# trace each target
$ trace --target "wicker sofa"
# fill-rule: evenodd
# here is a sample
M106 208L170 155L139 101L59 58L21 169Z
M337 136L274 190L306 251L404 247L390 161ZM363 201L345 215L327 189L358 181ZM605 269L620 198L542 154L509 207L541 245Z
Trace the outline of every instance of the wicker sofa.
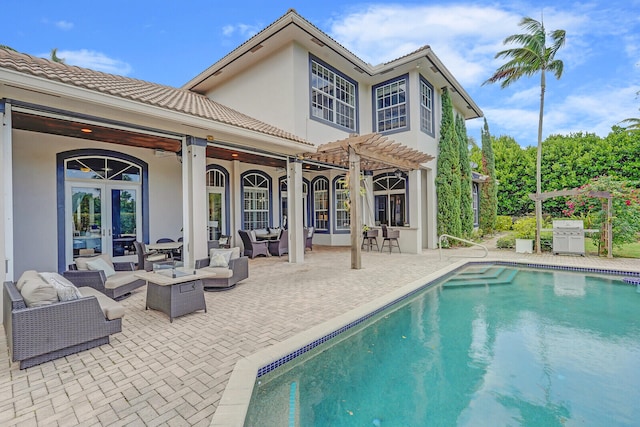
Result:
M109 297L117 300L127 296L134 290L146 284L144 280L135 277L136 269L135 263L131 262L113 262L108 255L104 254L96 256L76 258L74 264L69 265L69 269L62 274L69 280L78 287L91 287L103 293ZM111 275L109 270L91 270L91 262L101 259L113 270Z
M3 323L12 362L20 362L20 370L108 343L110 335L121 331L121 319L124 314L124 306L91 288L77 288L82 296L74 300L58 301L54 290L52 299L35 304L32 298L26 298L18 289L18 283L25 284L23 277L30 273L32 277L27 279L33 281L41 280L35 271L25 272L17 283L9 281L3 283Z
M203 280L204 291L215 291L228 290L234 288L237 283L249 277L248 256L240 256L240 247L228 248L210 248L210 257L197 260L195 266L198 270L203 268L216 273L216 277ZM216 254L230 255L226 260L227 266L223 265L224 263L217 265L212 260Z

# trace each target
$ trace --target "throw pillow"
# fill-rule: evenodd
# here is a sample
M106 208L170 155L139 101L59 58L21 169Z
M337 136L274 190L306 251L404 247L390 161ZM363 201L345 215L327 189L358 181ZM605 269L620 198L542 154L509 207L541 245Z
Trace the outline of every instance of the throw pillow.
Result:
M58 296L57 292L53 286L39 277L27 280L23 285L21 293L27 307L34 307L43 306L58 302Z
M77 299L82 297L82 295L74 284L64 277L57 273L50 273L44 272L39 274L46 282L53 286L57 293L58 301L68 301Z
M235 247L231 248L232 252L231 253L230 260L236 259L240 258L240 247Z
M23 284L27 281L34 278L39 278L38 273L36 270L27 270L21 275L19 279L16 283L16 287L18 291L22 291Z
M209 266L212 267L228 267L228 263L224 256L222 254L218 253L219 254L212 254L214 255L210 258L210 262Z
M113 267L106 262L103 258L96 258L96 259L89 261L86 263L89 270L97 271L102 270L104 271L107 278L115 275L115 271Z
M233 249L216 248L212 248L210 251L210 258L211 258L215 257L213 256L219 254L223 256L227 265L228 265L230 259L233 252Z

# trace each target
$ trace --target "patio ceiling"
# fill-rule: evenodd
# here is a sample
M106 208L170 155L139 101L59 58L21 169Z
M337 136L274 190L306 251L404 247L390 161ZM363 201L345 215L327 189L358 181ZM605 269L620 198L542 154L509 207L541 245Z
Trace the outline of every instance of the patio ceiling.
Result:
M305 159L336 165L346 168L349 166L349 146L360 156L360 169L369 171L394 168L400 169L405 171L419 169L422 164L434 159L431 155L421 152L389 139L377 132L364 135L353 134L347 138L322 145L317 148L317 152L309 152L304 155Z

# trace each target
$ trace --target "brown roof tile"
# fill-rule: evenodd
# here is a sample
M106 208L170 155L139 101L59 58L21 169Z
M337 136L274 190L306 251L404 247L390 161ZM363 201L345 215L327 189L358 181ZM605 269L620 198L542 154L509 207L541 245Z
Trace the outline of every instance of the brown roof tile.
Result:
M223 123L312 146L312 144L295 135L234 110L199 94L186 90L117 75L109 74L75 66L55 62L21 53L0 48L0 68L6 69L47 79L142 103Z

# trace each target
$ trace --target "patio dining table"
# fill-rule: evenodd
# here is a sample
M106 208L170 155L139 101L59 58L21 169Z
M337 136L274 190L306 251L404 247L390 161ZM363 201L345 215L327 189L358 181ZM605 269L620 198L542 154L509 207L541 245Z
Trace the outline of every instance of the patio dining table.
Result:
M155 243L146 245L149 250L154 250L159 252L168 253L172 253L177 250L181 249L183 246L183 242L164 242L160 243Z

